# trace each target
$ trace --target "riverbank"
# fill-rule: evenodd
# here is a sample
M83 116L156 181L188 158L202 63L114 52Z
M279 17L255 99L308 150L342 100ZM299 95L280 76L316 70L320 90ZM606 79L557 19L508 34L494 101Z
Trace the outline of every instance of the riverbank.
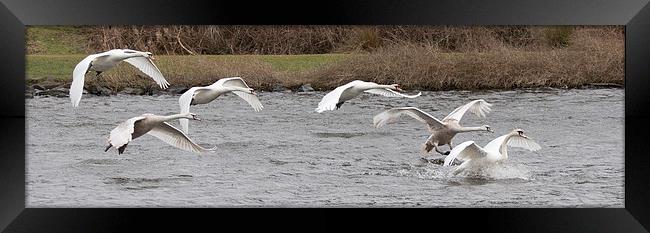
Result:
M241 76L251 87L261 91L283 91L308 90L327 91L353 80L362 80L380 83L400 83L404 89L432 91L457 90L484 90L549 87L558 88L574 88L592 85L623 86L624 82L624 30L619 27L457 27L373 26L369 27L291 26L268 27L246 26L221 27L217 26L127 27L82 27L48 26L44 27L29 27L27 31L27 47L26 90L41 94L64 95L70 84L75 65L89 54L113 48L129 48L153 52L156 58L155 62L171 85L169 90L161 91L153 81L128 64L123 64L102 74L101 78L87 77L85 84L86 92L101 95L118 93L141 94L176 93L193 86L206 86L223 77Z
M534 88L540 87L573 88L589 85L606 84L612 86L622 86L624 82L624 57L621 51L597 49L559 49L542 52L507 50L488 52L443 53L424 47L401 46L381 49L372 53L358 54L278 55L166 55L156 56L156 63L172 86L164 92L175 93L193 86L206 86L223 77L241 76L254 89L262 91L279 91L296 90L307 83L315 90L326 91L356 79L381 83L400 83L403 88L432 91L449 90L468 90ZM61 92L69 87L74 66L86 55L27 55L26 90ZM153 81L128 64L122 64L96 78L88 76L84 85L87 92L100 95L108 95L116 93L139 94L155 94L161 91Z

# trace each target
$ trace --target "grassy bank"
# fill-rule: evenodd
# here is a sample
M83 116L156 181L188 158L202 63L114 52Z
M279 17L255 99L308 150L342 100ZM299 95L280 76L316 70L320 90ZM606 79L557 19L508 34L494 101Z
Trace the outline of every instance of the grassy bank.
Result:
M197 56L169 55L156 56L155 62L168 81L174 86L189 87L199 85L209 85L221 77L243 76L252 87L262 90L270 90L275 86L279 85L291 88L304 84L291 79L299 75L321 69L328 65L334 64L357 56L356 55L336 54L321 54L317 55L201 55ZM72 73L76 64L87 55L27 55L27 85L35 84L46 80L50 82L59 82L67 87L71 83ZM88 78L85 84L90 85L98 84L118 92L127 87L150 89L156 86L150 78L142 78L142 74L135 68L125 63L103 74L101 79Z
M50 26L46 27L28 27L26 35L27 43L27 53L32 55L35 54L82 54L89 50L88 43L89 39L85 31L85 29L67 26Z
M172 86L185 87L210 84L222 77L241 76L254 88L267 91L283 87L294 89L303 84L311 84L316 90L329 90L355 79L385 83L400 83L404 88L424 90L477 89L503 89L537 87L576 87L593 83L610 83L622 85L624 74L624 34L620 27L376 27L226 27L172 27L99 28L69 27L30 27L28 31L27 85L35 84L43 81L59 83L65 87L69 86L74 66L90 52L101 46L113 47L107 42L132 42L145 49L149 40L157 45L156 63ZM220 41L211 37L232 39L223 46L239 46L242 52L258 47L285 50L300 45L307 51L319 46L318 38L329 38L337 41L339 49L348 46L355 47L346 53L298 55L165 55L163 48L177 50L177 42L161 43L180 32L188 31L182 40L189 42L189 34L205 39L192 44L194 50L203 43L205 51L211 50L205 43ZM141 73L127 63L104 73L100 79L88 78L85 86L105 87L113 91L120 91L127 87L154 90L158 87L150 78L143 78ZM86 35L101 30L102 40ZM256 38L268 33L277 37ZM287 44L278 39L287 37Z
M382 83L401 83L405 88L422 90L479 89L504 89L530 87L576 87L592 83L608 83L623 84L624 71L622 55L612 54L604 51L587 54L582 51L561 50L549 52L504 51L492 53L439 53L419 48L401 47L369 54L346 55L342 54L308 55L242 55L158 56L156 61L160 69L172 86L187 87L210 84L220 78L234 76L241 76L255 89L270 91L279 85L292 89L304 84L311 84L316 90L330 90L346 82L357 79ZM66 86L71 82L71 75L75 65L85 55L28 55L27 60L27 84L35 84L47 77L51 80L56 80ZM138 70L125 63L112 70L104 73L100 79L88 78L86 85L101 85L116 92L128 87L147 89L156 88L155 83L150 78L143 78Z

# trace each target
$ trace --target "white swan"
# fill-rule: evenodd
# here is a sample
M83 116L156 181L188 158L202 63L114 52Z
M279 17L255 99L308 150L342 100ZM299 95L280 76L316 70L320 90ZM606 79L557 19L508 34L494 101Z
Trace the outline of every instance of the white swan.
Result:
M167 116L162 116L151 114L144 114L140 116L131 118L120 124L110 132L108 143L108 145L105 149L105 152L114 147L118 149L118 154L122 154L129 142L145 134L148 134L157 138L177 148L187 151L198 153L204 153L209 151L213 151L216 147L209 149L204 148L195 143L186 135L165 121L176 120L174 119L182 118L200 120L195 114L191 113L185 114L178 114Z
M457 108L453 111L441 121L417 108L413 107L404 107L387 110L375 116L373 120L375 127L379 128L387 124L396 122L402 114L406 114L427 125L430 132L432 133L423 146L421 152L424 154L429 153L433 147L439 154L447 155L451 151L443 152L439 151L439 146L447 145L453 150L452 139L458 133L477 131L484 131L493 132L489 125L485 125L476 127L465 127L460 125L459 122L463 116L468 110L480 117L485 117L485 115L491 111L490 106L493 106L482 99L478 99Z
M84 84L85 74L92 70L96 71L96 77L100 75L101 73L114 67L122 61L126 61L137 68L144 73L149 76L163 89L167 88L169 84L165 79L157 67L152 60L154 59L152 53L126 49L114 49L106 52L89 55L77 64L73 72L73 80L70 89L70 96L73 107L77 107L79 104L83 90Z
M472 141L467 141L460 144L452 150L450 154L445 159L443 166L451 166L454 160L458 159L464 162L454 170L454 175L467 169L478 169L488 165L495 164L508 159L507 146L523 148L533 151L541 150L541 146L525 135L523 130L519 129L516 129L505 135L499 137L489 142L483 149Z
M255 111L260 111L264 108L252 88L249 87L241 77L233 77L229 78L223 78L208 86L202 87L193 87L181 95L179 99L180 111L181 114L190 112L190 105L206 104L212 101L221 95L226 93L231 92L242 98L252 106ZM188 126L189 122L188 119L180 118L180 123L184 132L188 134Z
M415 95L405 95L396 91L403 91L398 84L386 85L382 85L375 83L356 80L339 87L325 95L319 103L316 112L320 113L325 111L338 109L345 102L359 95L364 92L381 95L389 97L396 97L415 98L421 95L421 92Z

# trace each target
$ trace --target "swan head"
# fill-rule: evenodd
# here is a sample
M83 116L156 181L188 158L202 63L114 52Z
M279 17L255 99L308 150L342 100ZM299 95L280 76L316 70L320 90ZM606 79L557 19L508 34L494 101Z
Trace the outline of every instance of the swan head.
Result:
M389 89L400 91L404 91L401 89L399 84L392 84L390 86L392 87Z
M515 135L520 136L518 137L522 137L528 139L530 138L525 135L523 130L521 129L514 129L512 133Z
M145 52L145 57L146 57L152 60L156 60L155 59L152 53L150 52Z
M198 118L197 114L191 113L187 113L186 118L189 119L200 121L202 119Z
M495 131L488 125L484 125L482 126L485 130L486 131L492 133Z

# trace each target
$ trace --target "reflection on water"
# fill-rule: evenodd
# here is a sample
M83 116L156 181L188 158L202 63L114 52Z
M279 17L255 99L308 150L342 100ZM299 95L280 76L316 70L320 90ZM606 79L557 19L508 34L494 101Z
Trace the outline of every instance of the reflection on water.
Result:
M202 146L218 146L216 154L198 155L178 150L153 137L144 136L131 143L125 154L117 155L116 151L103 152L108 134L119 122L143 113L172 114L178 111L177 96L134 96L122 95L107 97L84 96L78 109L71 109L68 99L43 97L27 100L27 206L32 207L150 206L439 206L464 207L489 206L507 207L542 206L623 207L623 179L624 175L623 142L623 89L583 89L566 90L545 88L509 91L470 91L425 92L417 99L399 99L368 95L352 100L337 111L318 114L312 111L325 93L317 92L309 94L261 93L259 98L266 108L257 114L243 101L234 95L224 96L209 104L191 108L204 120L190 123L190 136ZM420 147L429 135L423 124L407 117L396 123L380 129L373 128L372 117L390 107L416 106L440 118L464 103L480 97L495 105L485 119L468 115L461 121L466 126L489 125L497 131L460 134L455 139L455 145L467 140L473 140L482 145L514 128L522 128L543 147L536 153L511 147L507 163L477 174L452 175L453 168L439 166L444 156L431 153L421 160Z

